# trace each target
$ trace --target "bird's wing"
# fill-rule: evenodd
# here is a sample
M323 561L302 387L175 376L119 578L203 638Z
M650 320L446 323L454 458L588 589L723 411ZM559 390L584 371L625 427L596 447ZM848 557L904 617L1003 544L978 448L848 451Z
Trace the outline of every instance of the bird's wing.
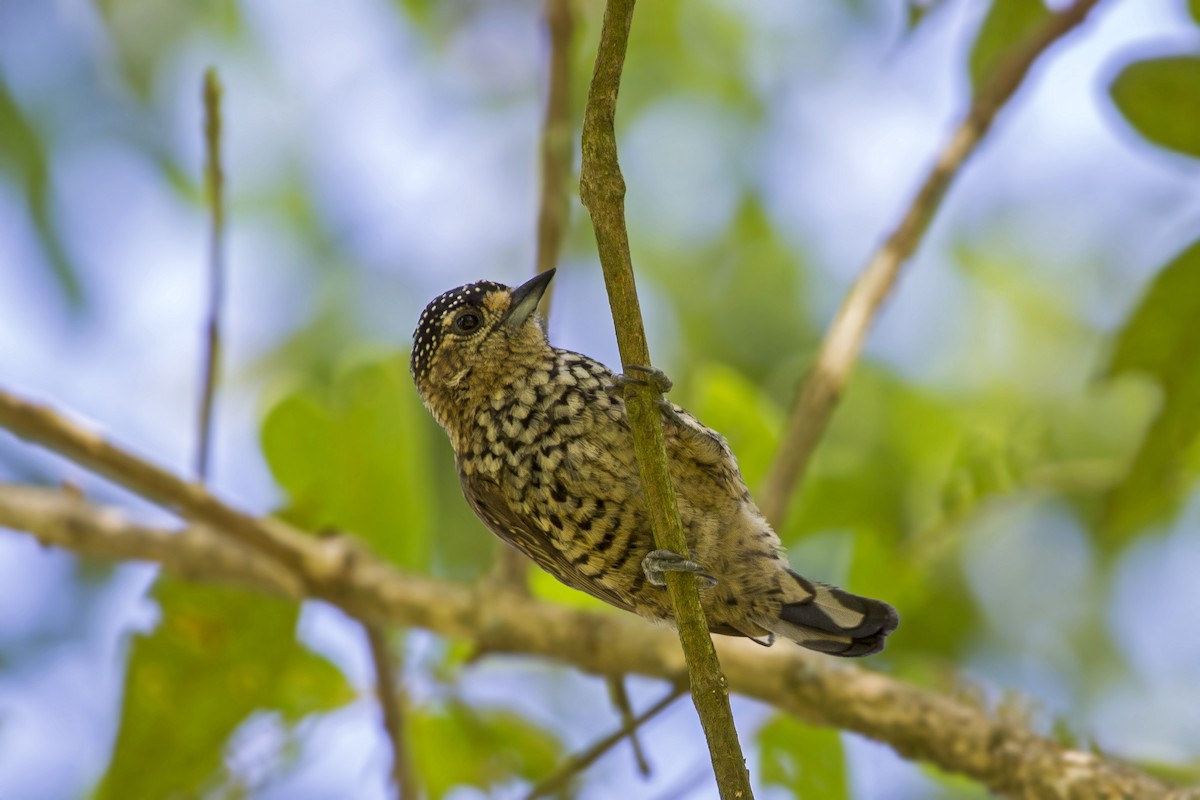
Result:
M562 583L591 595L604 602L627 611L633 611L632 606L610 590L596 583L594 578L584 575L555 547L546 534L524 515L513 509L499 486L493 480L477 475L467 475L460 470L459 477L468 502L476 514L496 536L515 547Z

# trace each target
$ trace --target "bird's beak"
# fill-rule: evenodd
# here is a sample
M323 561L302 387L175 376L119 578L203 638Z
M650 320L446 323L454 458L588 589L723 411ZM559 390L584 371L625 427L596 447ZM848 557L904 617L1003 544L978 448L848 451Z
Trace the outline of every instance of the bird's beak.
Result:
M514 331L520 328L535 310L556 270L552 268L541 273L512 291L511 304L505 323L508 328Z

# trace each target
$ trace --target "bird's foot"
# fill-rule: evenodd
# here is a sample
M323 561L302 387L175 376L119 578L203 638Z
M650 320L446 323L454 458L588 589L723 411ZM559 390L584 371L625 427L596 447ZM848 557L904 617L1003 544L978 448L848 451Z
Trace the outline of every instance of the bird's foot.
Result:
M650 583L657 586L666 586L665 572L688 572L696 575L699 588L707 589L716 586L718 582L712 575L707 574L704 567L697 563L670 550L660 549L651 552L642 561L643 572Z
M629 384L637 384L648 385L655 389L661 394L669 392L673 386L673 382L661 369L650 366L632 364L624 366L626 370L638 375L622 374L615 375L613 382L605 387L605 391L611 395L623 396L624 387ZM655 399L655 403L666 416L680 426L687 426L672 403L661 396Z
M626 373L614 375L613 383L605 387L610 393L623 391L624 387L629 384L637 384L648 385L665 394L671 390L673 383L662 370L655 367L631 364L625 366ZM628 373L636 373L632 375Z
M631 364L624 367L627 372L631 371L640 374L641 378L632 378L623 375L627 380L636 380L642 383L648 384L655 388L661 393L666 394L673 388L673 382L660 368L644 365Z

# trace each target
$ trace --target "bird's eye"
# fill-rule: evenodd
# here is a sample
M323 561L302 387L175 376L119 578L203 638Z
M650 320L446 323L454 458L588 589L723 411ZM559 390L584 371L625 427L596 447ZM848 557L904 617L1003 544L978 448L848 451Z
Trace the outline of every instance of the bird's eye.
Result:
M480 316L476 313L469 311L461 313L455 320L453 324L456 331L464 333L468 333L477 329L481 323Z

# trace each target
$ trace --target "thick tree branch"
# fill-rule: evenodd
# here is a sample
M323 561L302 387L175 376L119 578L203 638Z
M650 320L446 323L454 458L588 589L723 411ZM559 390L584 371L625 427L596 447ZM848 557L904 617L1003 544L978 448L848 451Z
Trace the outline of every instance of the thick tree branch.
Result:
M769 650L738 640L721 638L718 647L731 689L817 724L854 731L892 746L901 754L977 780L999 795L1052 800L1092 800L1099 798L1198 800L1200 792L1171 787L1116 761L1049 741L995 718L974 705L793 647L777 646ZM412 625L492 651L542 656L600 675L635 673L675 682L683 678L685 666L673 633L626 614L583 612L507 593L480 604L472 588L396 571L362 554L337 560L342 570L339 605L359 618L380 625ZM94 506L64 491L0 485L0 526L27 531L43 543L98 557L151 561L182 577L233 583L297 598L312 581L279 577L280 566L257 551L205 527L195 526L172 532L134 525L122 511Z
M0 484L0 527L29 532L43 545L62 548L87 557L117 561L143 561L159 564L169 573L183 578L206 582L227 583L296 600L306 598L304 583L295 573L268 556L242 545L210 527L197 525L176 532L137 524L120 510L92 505L71 492L19 485Z
M989 130L996 117L1023 82L1033 64L1056 41L1083 22L1100 0L1077 0L1071 6L1051 16L1044 26L1006 58L976 95L970 108L944 147L895 230L870 259L843 302L824 339L813 364L797 395L776 455L758 499L760 509L773 526L782 524L792 492L802 479L816 447L827 428L833 412L859 354L869 328L905 264L916 250L951 184Z
M651 365L637 296L624 217L625 186L618 162L614 123L616 103L634 8L634 0L610 0L606 5L593 76L589 91L582 132L581 199L591 215L623 365ZM728 689L710 637L693 575L675 572L666 577L680 641L687 660L693 698L707 741L722 800L753 797L748 775L729 704ZM631 383L625 387L626 408L656 547L687 556L691 555L684 535L666 457L658 391L646 384Z
M41 445L125 487L151 501L191 519L207 523L294 570L298 576L325 579L318 571L323 568L336 572L336 567L321 555L319 548L302 548L297 544L306 538L284 523L271 519L259 519L243 514L219 500L198 484L188 483L164 469L115 446L93 432L80 427L50 409L0 391L0 426L21 438ZM309 565L302 562L307 558L315 558Z

